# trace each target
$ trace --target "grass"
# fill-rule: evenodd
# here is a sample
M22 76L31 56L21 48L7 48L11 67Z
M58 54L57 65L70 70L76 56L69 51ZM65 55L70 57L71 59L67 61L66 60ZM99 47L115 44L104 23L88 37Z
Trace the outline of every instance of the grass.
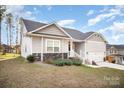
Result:
M17 58L3 61L0 62L0 87L39 87L124 87L124 71L114 69L106 68L92 68L84 66L68 66L60 67L47 64L44 63L44 64L29 63L24 59L20 57Z
M20 54L8 53L7 53L4 55L0 54L0 59L11 59L16 58L20 56Z

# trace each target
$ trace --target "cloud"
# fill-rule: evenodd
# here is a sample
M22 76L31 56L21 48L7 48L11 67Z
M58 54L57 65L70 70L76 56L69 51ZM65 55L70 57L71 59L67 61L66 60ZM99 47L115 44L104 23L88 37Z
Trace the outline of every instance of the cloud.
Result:
M88 24L89 26L94 25L99 22L105 19L113 16L114 15L116 14L114 13L108 13L104 14L101 14L96 16L95 18L88 20Z
M26 11L24 6L22 5L7 5L7 9L6 13L12 13L13 16L17 16L29 19L33 19L31 20L35 19L35 16L33 16L33 12L29 11Z
M113 25L113 30L120 32L124 32L124 23L118 22L114 22Z
M39 22L48 24L49 22L45 20L43 20L39 21Z
M115 31L117 33L124 33L124 22L113 22L113 24L112 25L107 27L103 29L100 29L99 32L104 33L107 31Z
M123 38L124 40L124 34L116 34L118 35L113 35L112 38L114 40L117 42L119 41L119 39Z
M94 10L89 10L87 14L87 16L89 16L93 14L94 14Z
M102 11L102 12L105 11L104 13L98 15L94 18L89 19L88 22L88 26L91 26L97 24L97 23L106 19L111 20L109 19L113 20L116 16L124 16L124 6L115 6L115 7L110 9L108 8ZM113 18L113 16L114 16L114 17Z
M5 6L7 7L7 11L5 12L10 13L14 14L12 15L17 15L23 12L24 8L24 6L22 5L7 5L9 6Z
M105 5L103 9L99 11L102 12L100 13L105 12L109 10L109 6Z
M51 11L53 7L54 6L48 5L47 7L48 11Z
M69 19L67 20L61 20L57 22L58 25L63 26L69 26L73 25L76 21L77 20Z
M112 39L116 41L119 41L120 38L124 38L124 22L113 22L113 24L112 25L102 29L101 29L97 31L103 34L107 34L108 33L110 37L111 34Z

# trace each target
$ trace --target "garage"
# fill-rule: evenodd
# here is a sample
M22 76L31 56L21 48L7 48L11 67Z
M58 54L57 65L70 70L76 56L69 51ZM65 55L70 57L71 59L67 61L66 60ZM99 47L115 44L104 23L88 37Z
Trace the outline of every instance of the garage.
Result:
M90 52L86 55L89 57L87 58L91 60L89 61L102 62L104 61L104 53L102 52Z
M89 60L90 60L91 63L93 61L98 62L103 62L104 60L105 55L106 57L106 43L104 39L102 38L103 37L98 34L96 34L92 35L90 38L89 36L89 40L88 38L85 45L86 54L86 58Z

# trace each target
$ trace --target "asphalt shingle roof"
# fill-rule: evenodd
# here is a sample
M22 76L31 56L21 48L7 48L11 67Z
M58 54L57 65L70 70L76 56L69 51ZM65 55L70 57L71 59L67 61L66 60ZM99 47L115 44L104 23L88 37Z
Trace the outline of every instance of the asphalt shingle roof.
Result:
M48 24L37 22L25 19L22 19L28 32L32 31L40 27L47 25Z
M108 44L106 45L107 49L111 48L112 46L119 50L124 50L124 45L112 45Z
M68 33L72 38L80 40L83 40L90 36L90 35L94 33L95 32L90 32L84 33L77 30L63 27L61 28ZM28 32L32 31L38 28L43 26L48 25L48 24L37 22L25 19L22 19Z

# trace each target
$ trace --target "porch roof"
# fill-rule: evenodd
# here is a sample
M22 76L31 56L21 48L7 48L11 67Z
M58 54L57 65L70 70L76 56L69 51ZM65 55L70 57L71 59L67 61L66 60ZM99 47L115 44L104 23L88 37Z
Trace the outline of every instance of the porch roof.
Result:
M110 55L108 56L124 56L124 55L118 54L112 54Z
M109 49L113 47L118 50L124 50L124 45L114 45L108 44L107 43L106 48Z

